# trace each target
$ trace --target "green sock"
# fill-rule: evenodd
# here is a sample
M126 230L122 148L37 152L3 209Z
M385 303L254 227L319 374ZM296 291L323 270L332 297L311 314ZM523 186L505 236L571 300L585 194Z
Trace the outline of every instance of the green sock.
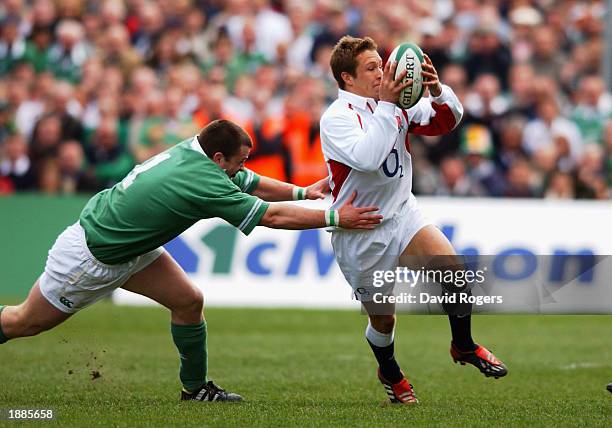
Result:
M2 330L1 321L0 323L0 344L6 343L8 340L8 339L4 334ZM1 318L1 314L5 306L0 305L0 320Z
M171 331L174 342L179 352L181 364L180 365L180 379L185 390L192 392L206 383L207 379L207 368L208 364L206 339L207 335L206 322L195 325L179 325L171 324Z

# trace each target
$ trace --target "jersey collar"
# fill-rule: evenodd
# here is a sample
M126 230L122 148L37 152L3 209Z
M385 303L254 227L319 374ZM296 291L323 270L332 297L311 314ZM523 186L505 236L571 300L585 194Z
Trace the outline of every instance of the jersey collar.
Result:
M198 139L198 135L194 136L190 144L191 148L196 151L202 154L203 156L208 157L204 151L199 143Z
M339 88L339 93L338 98L347 102L363 110L367 109L367 105L371 105L369 106L374 109L377 103L373 98L369 98L363 97L353 93L340 89Z

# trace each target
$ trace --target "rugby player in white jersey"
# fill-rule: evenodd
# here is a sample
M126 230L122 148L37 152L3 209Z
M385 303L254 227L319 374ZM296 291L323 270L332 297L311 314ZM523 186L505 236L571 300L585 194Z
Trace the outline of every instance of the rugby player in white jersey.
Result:
M136 167L118 184L93 196L87 204L76 223L66 229L58 238L49 253L44 272L35 283L26 301L17 306L0 306L0 344L19 337L32 336L56 326L78 311L94 303L119 287L149 297L169 309L171 313L171 333L180 356L181 399L201 401L241 401L241 395L224 391L207 378L206 324L203 317L203 295L162 246L199 220L216 217L222 218L248 235L256 225L287 229L308 229L334 225L346 228L370 229L379 224L382 216L372 213L377 207L353 207L351 198L337 210L312 210L289 204L270 204L266 201L322 198L329 187L326 179L304 189L272 179L258 176L243 167L253 143L246 132L228 120L213 121L197 136L184 141Z
M411 192L412 169L409 134L439 135L451 132L461 120L463 108L451 88L440 83L435 68L427 55L422 67L424 84L429 89L429 96L423 98L412 108L405 110L396 105L401 91L412 82L401 82L406 75L405 70L395 79L396 64L389 61L384 65L372 38L355 38L346 35L334 47L330 61L331 69L339 87L339 96L322 115L320 122L322 149L330 172L333 200L332 209L340 207L356 190L358 203L378 206L385 220L372 231L347 231L339 229L332 230L332 244L339 267L370 317L365 334L379 364L378 375L392 403L418 403L411 384L404 375L394 357L395 306L391 304L379 305L373 297L375 293L392 293L392 283L384 289L373 287L373 271L395 270L397 266L420 267L411 265L412 259L443 255L454 260L455 252L447 238L422 215ZM455 316L448 311L452 335L451 354L455 362L472 364L487 376L501 377L507 373L506 366L484 347L474 343L471 336L471 307Z

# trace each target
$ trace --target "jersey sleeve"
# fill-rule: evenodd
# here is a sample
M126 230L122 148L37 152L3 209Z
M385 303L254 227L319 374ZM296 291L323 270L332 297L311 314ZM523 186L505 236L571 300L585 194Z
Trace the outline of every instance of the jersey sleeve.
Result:
M257 187L260 180L260 176L252 171L246 168L238 172L231 180L239 187L242 192L251 194Z
M205 206L206 213L211 217L218 217L223 219L237 228L247 236L259 223L269 206L269 204L256 197L243 192L237 186L227 186L226 191L209 198Z
M321 120L321 138L323 151L327 158L344 164L359 171L367 172L377 170L387 157L393 148L398 133L397 122L394 115L395 111L395 105L381 100L377 106L366 132L363 128L362 120L358 113L348 108L344 111L328 115L324 115Z
M413 107L407 110L410 121L409 128L409 133L431 136L441 135L451 132L459 123L463 115L463 107L451 88L442 84L442 93L437 97L433 97L423 98Z

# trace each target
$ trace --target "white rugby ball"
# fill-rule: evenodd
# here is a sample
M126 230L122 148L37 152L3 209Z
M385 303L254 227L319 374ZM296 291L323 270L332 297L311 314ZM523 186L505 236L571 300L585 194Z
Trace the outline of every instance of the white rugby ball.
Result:
M403 81L412 80L412 85L407 87L400 93L397 105L404 109L410 108L416 104L422 96L424 90L422 74L422 65L424 62L423 52L418 46L412 43L402 43L395 48L391 53L388 59L389 60L398 62L395 74L396 80L404 69L408 72Z

